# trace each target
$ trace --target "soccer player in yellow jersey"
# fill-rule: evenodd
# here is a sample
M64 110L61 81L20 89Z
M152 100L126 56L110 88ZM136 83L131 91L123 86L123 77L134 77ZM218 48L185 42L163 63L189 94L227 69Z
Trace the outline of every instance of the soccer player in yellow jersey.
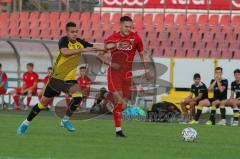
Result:
M42 96L43 96L41 100L33 107L29 114L27 118L22 122L17 131L18 134L24 134L29 126L34 117L38 115L40 111L46 107L50 101L52 101L54 97L59 95L62 92L69 94L72 98L65 115L61 121L66 129L72 132L76 130L71 123L70 118L82 99L83 94L82 94L79 86L76 81L77 67L80 61L81 53L86 52L92 51L96 51L100 50L93 47L93 45L77 37L77 31L76 24L72 22L66 23L66 28L67 36L62 37L59 41L58 45L59 49L57 58L53 68L53 72L47 84L44 89Z

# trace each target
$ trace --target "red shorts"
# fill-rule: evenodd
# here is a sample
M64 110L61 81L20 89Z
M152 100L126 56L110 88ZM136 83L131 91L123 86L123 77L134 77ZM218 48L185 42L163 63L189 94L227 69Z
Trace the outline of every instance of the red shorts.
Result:
M16 93L17 94L21 94L21 89L23 88L20 87L15 89ZM32 92L33 95L37 95L37 89L33 89ZM22 95L27 95L28 93L27 92ZM27 89L27 88L26 87L26 89Z
M132 76L132 73L130 71L126 72L126 71L124 72L120 71L108 70L108 90L112 93L116 92L117 91L119 92L120 90L123 94L123 97L130 99L131 95Z
M7 90L3 88L0 88L0 94L6 94Z

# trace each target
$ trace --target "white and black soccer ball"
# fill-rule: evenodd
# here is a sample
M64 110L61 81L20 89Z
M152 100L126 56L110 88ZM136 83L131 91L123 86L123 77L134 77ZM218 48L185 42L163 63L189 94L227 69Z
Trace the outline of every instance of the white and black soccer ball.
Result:
M187 128L186 128L182 131L181 136L182 134L182 139L187 142L194 142L197 138L198 133L197 132L194 128L189 127Z

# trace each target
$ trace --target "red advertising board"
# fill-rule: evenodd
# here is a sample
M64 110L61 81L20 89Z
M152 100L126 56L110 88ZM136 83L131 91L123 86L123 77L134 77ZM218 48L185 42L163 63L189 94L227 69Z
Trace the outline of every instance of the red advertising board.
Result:
M240 0L101 0L102 6L105 7L109 7L114 8L112 7L120 8L118 7L131 8L142 8L144 4L144 8L160 8L179 9L187 9L185 8L192 9L200 9L205 10L203 9L222 10L227 10L231 9L236 10L240 10Z

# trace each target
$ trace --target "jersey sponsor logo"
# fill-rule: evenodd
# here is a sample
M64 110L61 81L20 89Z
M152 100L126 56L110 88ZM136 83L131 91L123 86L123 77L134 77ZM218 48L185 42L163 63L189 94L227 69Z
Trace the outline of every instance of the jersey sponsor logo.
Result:
M105 3L109 5L120 5L118 6L125 5L133 6L136 5L141 6L147 4L148 2L148 0L104 0Z
M129 40L123 40L119 42L118 41L117 48L119 50L124 50L124 51L128 50L132 50L133 46L132 47L132 42Z

